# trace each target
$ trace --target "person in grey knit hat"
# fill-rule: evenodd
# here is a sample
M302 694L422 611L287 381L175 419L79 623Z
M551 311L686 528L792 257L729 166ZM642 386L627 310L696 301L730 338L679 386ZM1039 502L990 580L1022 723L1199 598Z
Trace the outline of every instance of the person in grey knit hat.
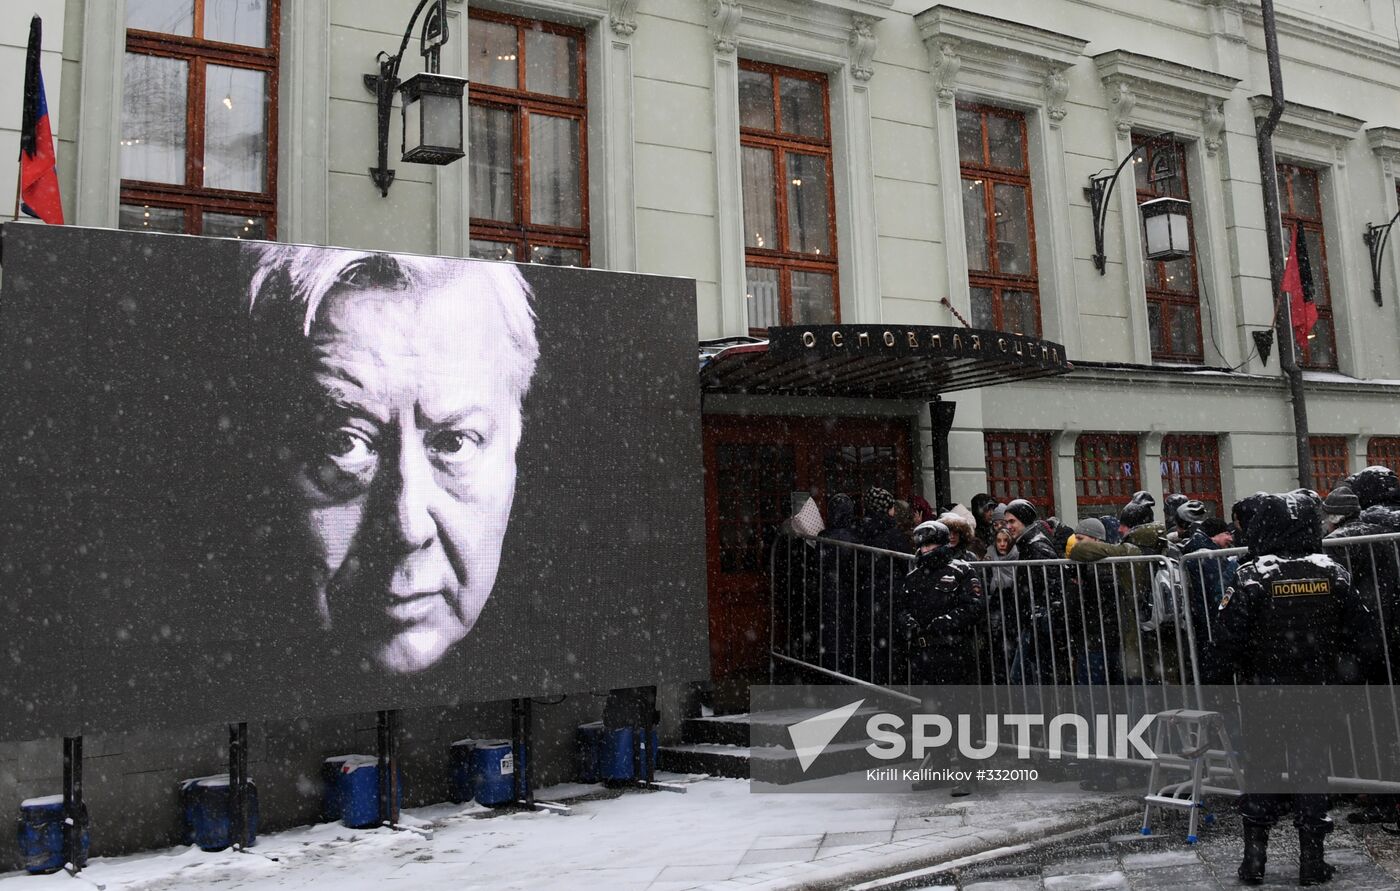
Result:
M1361 507L1359 498L1349 486L1340 485L1331 490L1322 505L1328 532L1358 517Z
M1106 541L1106 530L1102 521L1096 518L1090 517L1080 521L1074 531L1076 538L1086 538L1098 541Z

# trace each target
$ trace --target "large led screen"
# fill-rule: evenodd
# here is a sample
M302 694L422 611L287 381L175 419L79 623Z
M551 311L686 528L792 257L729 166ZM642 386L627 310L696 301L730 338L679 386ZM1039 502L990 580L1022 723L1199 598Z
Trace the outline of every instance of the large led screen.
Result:
M268 717L358 712L699 679L707 673L702 485L693 283L667 278L540 266L12 223L3 228L0 346L0 739L18 739Z

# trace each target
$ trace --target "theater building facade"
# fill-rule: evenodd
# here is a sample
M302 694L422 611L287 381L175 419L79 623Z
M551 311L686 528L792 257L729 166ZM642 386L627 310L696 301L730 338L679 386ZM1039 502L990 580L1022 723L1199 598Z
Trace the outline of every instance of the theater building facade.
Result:
M1274 319L1256 132L1269 91L1259 4L1240 0L1057 0L938 3L901 0L450 0L442 72L466 77L466 158L444 167L399 163L387 196L374 185L376 106L363 78L398 42L415 3L401 0L36 0L0 9L7 59L19 59L30 11L44 16L44 67L67 220L87 225L596 267L694 279L703 433L712 676L738 682L768 676L766 549L798 493L859 493L872 484L939 503L1024 496L1063 520L1114 512L1134 490L1187 492L1221 510L1246 493L1296 485L1292 417L1275 344L1266 359L1253 337ZM1382 0L1276 0L1287 104L1274 139L1285 242L1305 241L1319 321L1298 351L1307 389L1314 480L1322 491L1365 464L1400 461L1400 251L1389 249L1374 270L1364 231L1395 216L1400 165L1400 9ZM1140 203L1164 197L1187 200L1190 252L1172 261L1147 260ZM111 741L112 770L139 792L152 763L178 774L187 740ZM0 746L0 795L26 794L53 772L21 749ZM1100 267L1087 186L1129 157L1105 209ZM988 350L1021 349L1016 361L967 365L951 347L956 331ZM15 156L20 117L13 104L0 121L0 155ZM685 690L662 691L667 728L687 708ZM586 716L584 702L539 717L564 728ZM325 721L326 732L356 740L366 725ZM564 749L541 760L546 775L566 773ZM269 751L285 743L291 723L265 729ZM163 829L132 827L130 844L159 840ZM809 337L813 356L779 361Z

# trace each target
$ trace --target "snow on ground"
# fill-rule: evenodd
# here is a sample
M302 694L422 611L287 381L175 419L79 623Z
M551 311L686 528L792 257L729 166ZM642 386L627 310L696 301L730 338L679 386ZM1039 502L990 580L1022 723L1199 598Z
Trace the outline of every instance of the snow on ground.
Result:
M690 778L687 794L627 792L618 797L574 801L571 816L537 812L493 812L476 805L436 805L404 812L409 831L353 830L334 822L263 835L250 853L206 853L194 848L175 848L124 857L94 859L76 882L63 873L41 878L13 872L0 876L0 891L101 886L110 891L204 888L254 891L317 888L355 891L572 888L667 891L689 888L791 888L866 878L1044 837L1120 815L1137 806L1132 797L1090 797L1067 785L1035 794L986 791L965 799L951 799L946 791L827 794L815 793L755 794L744 780ZM541 791L544 801L591 790L577 786Z

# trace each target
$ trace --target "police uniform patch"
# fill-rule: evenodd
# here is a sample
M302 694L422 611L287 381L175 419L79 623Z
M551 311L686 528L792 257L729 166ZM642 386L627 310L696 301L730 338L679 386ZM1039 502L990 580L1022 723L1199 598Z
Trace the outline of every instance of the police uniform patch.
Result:
M1228 605L1234 592L1234 587L1230 587L1225 590L1218 606L1218 610L1224 610Z
M1273 598L1285 598L1315 596L1329 596L1333 593L1329 579L1298 579L1275 581L1270 585L1270 593Z

